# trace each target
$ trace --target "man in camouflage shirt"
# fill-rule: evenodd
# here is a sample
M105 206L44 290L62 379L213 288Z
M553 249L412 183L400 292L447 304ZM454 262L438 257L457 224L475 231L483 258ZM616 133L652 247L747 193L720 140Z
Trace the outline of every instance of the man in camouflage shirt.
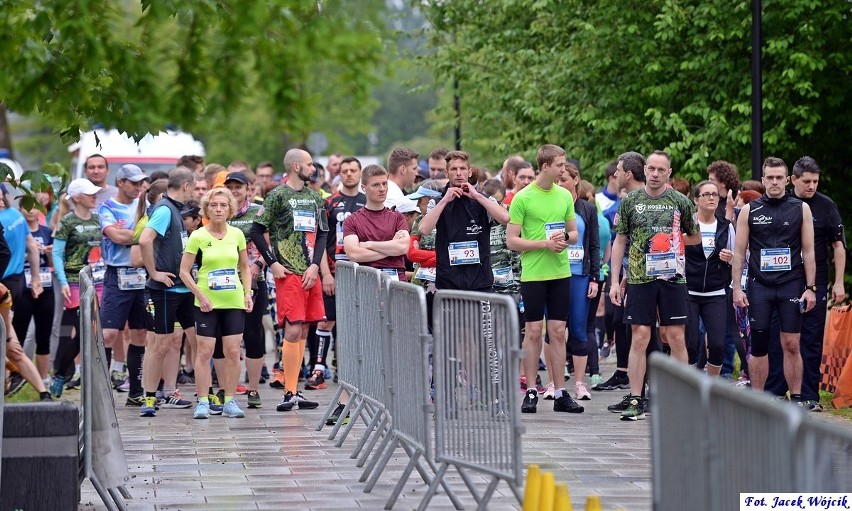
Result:
M315 170L310 154L303 150L291 149L285 154L284 165L288 174L286 182L276 188L266 196L261 214L255 221L250 231L250 237L268 265L275 279L278 322L285 328L285 340L282 350L282 362L285 391L284 399L277 407L277 411L288 411L298 404L299 408L316 408L318 403L306 400L297 389L298 375L301 368L309 325L325 319L321 285L318 278L320 265L324 256L328 231L328 225L321 196L306 186ZM263 234L268 231L272 247L267 244Z

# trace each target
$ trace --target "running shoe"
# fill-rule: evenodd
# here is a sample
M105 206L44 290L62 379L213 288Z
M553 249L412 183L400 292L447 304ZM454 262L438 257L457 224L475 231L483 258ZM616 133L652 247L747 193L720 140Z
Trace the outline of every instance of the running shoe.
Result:
M607 391L621 389L629 389L629 380L626 375L620 376L618 370L608 380L593 387L592 390L599 391Z
M50 393L57 399L61 398L65 383L65 378L62 376L54 376L49 389Z
M745 388L750 387L750 380L747 378L742 376L736 381L735 386L739 388Z
M155 417L156 413L156 396L145 396L143 399L143 403L140 410L140 416L145 417Z
M537 411L538 396L535 389L528 389L523 400L521 410L522 413L536 413Z
M268 380L270 379L270 375L267 367L264 363L261 370L261 380ZM264 384L265 381L260 382Z
M138 396L128 396L128 397L125 403L125 407L139 407L143 406L144 402L144 398L143 394Z
M218 402L218 404L223 405L224 405L225 401L225 394L224 390L220 388L217 392L216 395Z
M54 401L54 399L50 393L48 392L41 392L39 395L39 400L43 402L50 402Z
M68 390L77 389L80 387L81 383L81 376L79 373L75 373L71 380L66 383L66 389Z
M555 398L555 387L553 382L550 382L545 389L543 393L542 398L546 400L554 400Z
M575 391L575 395L577 400L591 400L591 395L585 383L577 381L574 385Z
M185 370L181 370L177 378L177 383L183 385L188 385L195 384L195 378L194 371L188 372Z
M228 417L235 418L244 418L245 414L243 410L239 407L237 402L235 398L231 398L223 407L223 415Z
M326 421L326 425L334 425L339 421L345 407L345 404L338 403L337 407L335 409ZM350 419L348 411L347 414L343 419L342 424L348 424Z
M320 390L328 388L323 374L323 371L319 370L315 370L308 379L305 384L305 390Z
M10 374L8 387L5 393L6 396L11 396L15 394L21 390L26 383L26 381L22 375L16 371L12 371Z
M194 411L193 418L196 419L209 419L210 413L210 405L206 402L199 401Z
M110 374L111 383L114 388L116 388L122 384L127 377L127 375L122 371L113 370Z
M571 398L566 390L561 391L562 395L554 400L554 405L553 410L557 412L580 413L584 413L584 407L578 404L575 400Z
M175 390L168 396L164 397L163 402L159 406L163 408L178 409L185 409L191 407L191 402L183 398L179 390Z
M208 394L208 401L211 415L221 415L223 412L223 408L222 401L217 394Z
M602 383L603 382L602 377L600 374L593 374L595 375L591 375L591 379L590 382L593 387Z
M609 342L604 342L600 350L599 358L604 359L609 358L611 350L611 347Z
M620 420L625 421L631 421L644 420L646 416L643 400L638 396L628 396L631 398L628 405L627 409L621 413Z
M284 375L283 371L277 370L273 370L273 376L271 381L268 383L271 388L281 389L285 389L284 382Z
M618 403L607 407L608 410L613 413L620 413L625 411L630 405L630 403L633 398L630 394L624 396L622 400Z
M823 412L824 410L822 406L818 401L814 400L805 400L797 403L797 405L811 412Z
M254 390L248 391L247 398L248 408L252 409L257 408L262 408L262 403L258 391Z
M318 407L319 403L307 399L299 392L294 393L290 392L287 392L283 400L278 406L278 411L286 411L293 408L293 406L298 406L299 409L314 409ZM291 403L289 408L285 408L287 403ZM283 410L282 405L284 405Z
M248 392L248 388L244 385L238 384L236 388L235 393L237 395L244 395Z
M129 377L123 380L119 385L115 386L115 390L119 392L129 392L130 386L129 381Z

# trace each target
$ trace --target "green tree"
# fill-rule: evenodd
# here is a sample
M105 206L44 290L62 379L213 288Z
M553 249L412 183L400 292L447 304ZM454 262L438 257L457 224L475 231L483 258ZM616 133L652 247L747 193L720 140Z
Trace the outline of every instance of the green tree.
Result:
M337 102L356 113L370 103L370 91L377 78L375 69L383 60L383 3L378 0L322 0L315 2L288 0L245 2L241 0L69 0L61 2L30 0L0 0L0 52L4 61L4 73L0 73L0 102L21 115L35 113L58 130L64 141L72 140L96 122L139 136L172 125L190 131L230 127L229 116L248 107L263 110L263 121L242 131L243 140L257 140L257 133L282 134L295 146L320 124L323 105L329 101L329 90ZM324 70L321 79L314 74L317 69Z
M440 76L456 73L461 81L464 142L486 140L497 157L551 142L561 144L588 169L600 172L606 163L625 150L649 151L658 148L670 151L677 174L694 180L704 176L707 164L719 158L735 162L742 169L750 169L751 25L750 1L704 0L607 1L599 0L507 0L500 2L458 1L429 3L425 11L434 28L431 39L434 52L423 60ZM852 104L852 90L848 86L852 64L847 4L806 0L764 0L763 5L764 153L777 155L790 162L807 153L823 164L830 185L836 194L834 175L849 168L848 141L852 120L843 114Z

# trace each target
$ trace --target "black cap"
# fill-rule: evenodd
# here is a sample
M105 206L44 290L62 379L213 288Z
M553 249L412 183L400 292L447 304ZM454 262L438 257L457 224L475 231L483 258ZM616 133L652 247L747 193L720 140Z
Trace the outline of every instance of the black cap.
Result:
M242 172L232 172L227 175L225 182L226 183L229 181L236 181L242 184L248 185L249 181L245 174Z

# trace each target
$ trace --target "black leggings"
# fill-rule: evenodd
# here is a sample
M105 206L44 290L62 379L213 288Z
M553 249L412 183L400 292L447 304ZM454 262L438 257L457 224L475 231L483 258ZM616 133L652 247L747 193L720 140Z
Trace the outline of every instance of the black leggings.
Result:
M54 376L63 376L67 380L72 378L74 374L75 366L74 360L80 352L80 334L79 307L67 309L63 312L60 331L59 341L54 361ZM73 328L73 337L71 334Z
M53 322L55 301L55 295L52 287L46 287L38 298L33 298L29 289L25 290L14 304L13 326L19 340L24 341L31 319L35 318L36 355L50 355L50 339Z
M586 325L588 344L588 348L587 371L589 375L600 374L598 346L596 340L595 329L596 315L600 300L603 293L602 285L599 285L598 292L595 297L591 298L588 311Z
M259 292L259 290L255 290L253 297L253 305L252 312L245 314L243 330L243 342L245 349L246 358L253 359L263 358L265 354L265 333L262 322L263 316L267 313L268 299L268 294ZM224 359L223 345L221 336L217 336L214 348L213 359Z
M714 366L721 367L723 363L725 347L725 336L728 325L726 310L726 296L703 296L689 295L689 321L686 334L689 359L689 364L696 365L702 357L700 352L702 345L699 333L699 321L703 320L706 333L708 354L707 362Z

